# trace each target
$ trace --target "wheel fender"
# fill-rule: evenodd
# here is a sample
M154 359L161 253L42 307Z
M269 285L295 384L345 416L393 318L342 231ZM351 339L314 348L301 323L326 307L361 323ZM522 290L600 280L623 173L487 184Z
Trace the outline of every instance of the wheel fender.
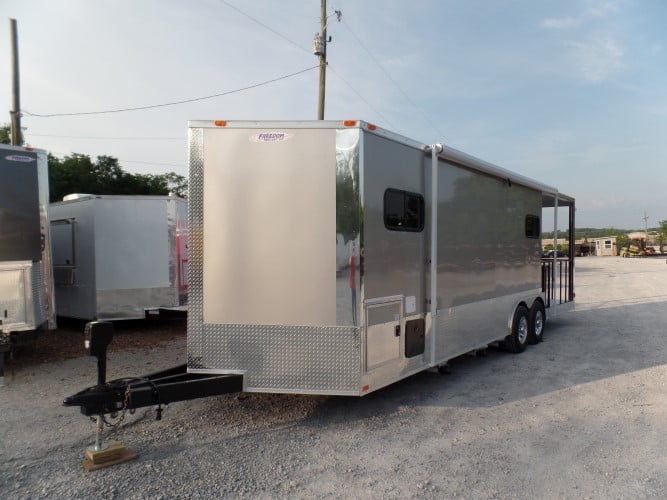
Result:
M541 297L537 297L533 302L529 310L532 310L534 306L536 303L540 303L545 310L545 317L546 315L546 306L544 302Z
M506 331L506 335L510 335L512 333L512 329L514 318L516 312L518 307L523 306L530 309L524 300L521 300L516 302L511 310L507 319Z

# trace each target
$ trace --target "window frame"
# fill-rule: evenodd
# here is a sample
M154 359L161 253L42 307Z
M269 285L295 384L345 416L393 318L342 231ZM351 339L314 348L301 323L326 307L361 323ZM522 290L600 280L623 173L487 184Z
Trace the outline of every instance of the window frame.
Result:
M425 203L423 195L419 193L393 188L387 188L383 195L383 222L386 229L390 231L405 232L412 232L416 233L423 232L425 224ZM418 210L415 215L417 220L417 226L399 225L388 223L387 210L387 196L395 194L400 194L403 198L403 209L402 216L399 217L404 225L411 218L407 216L412 212L409 208L409 201L415 198L418 202Z

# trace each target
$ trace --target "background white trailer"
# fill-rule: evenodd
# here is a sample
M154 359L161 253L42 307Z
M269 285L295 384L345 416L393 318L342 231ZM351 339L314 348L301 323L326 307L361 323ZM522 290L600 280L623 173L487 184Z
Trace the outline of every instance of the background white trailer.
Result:
M187 303L187 201L173 196L125 196L69 195L62 202L51 204L50 213L58 316L86 319L113 320L144 318L147 310L184 307Z
M188 321L188 371L192 373L242 374L246 391L362 395L462 354L501 340L512 351L521 352L529 339L540 341L546 317L573 304L573 244L568 259L541 260L541 225L544 207L558 229L560 207L565 207L572 242L574 227L574 200L550 187L450 148L428 146L359 121L277 122L197 122L190 122L190 305ZM349 248L349 265L344 267L340 249Z
M45 151L17 146L0 145L0 344L10 336L32 332L44 328L55 328L55 314L51 259L50 237L48 220L49 192L47 155Z

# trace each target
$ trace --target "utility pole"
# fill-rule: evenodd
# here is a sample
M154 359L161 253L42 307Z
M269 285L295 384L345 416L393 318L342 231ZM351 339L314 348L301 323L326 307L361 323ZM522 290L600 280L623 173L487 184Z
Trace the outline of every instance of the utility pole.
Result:
M325 98L326 72L326 54L327 34L326 30L327 26L326 11L326 0L321 0L321 15L320 38L319 65L320 63L319 80L319 88L318 111L318 120L324 120Z
M643 219L645 224L645 238L644 247L646 248L648 241L648 229L647 222L649 218L646 213L646 211L645 210Z
M21 125L20 86L19 71L18 39L17 30L17 24L15 19L10 19L10 27L12 55L11 59L12 69L12 110L10 111L11 121L11 145L23 145Z
M327 37L327 31L328 17L326 13L326 0L321 0L321 18L320 33L315 34L314 45L314 54L319 57L319 64L320 68L319 77L318 119L319 120L324 120L325 98L326 74L327 59L326 61L326 51L327 43L331 42L331 37ZM341 11L334 11L339 23L342 15Z

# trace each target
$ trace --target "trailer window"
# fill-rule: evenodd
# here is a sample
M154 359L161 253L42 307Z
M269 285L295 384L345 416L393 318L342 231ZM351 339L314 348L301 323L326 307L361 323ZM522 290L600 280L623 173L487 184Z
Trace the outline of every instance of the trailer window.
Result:
M385 227L390 230L419 232L423 230L424 224L424 199L420 194L394 189L386 189L384 196L384 217Z
M525 221L525 233L526 237L535 239L540 238L541 229L540 224L540 217L535 215L527 215Z

